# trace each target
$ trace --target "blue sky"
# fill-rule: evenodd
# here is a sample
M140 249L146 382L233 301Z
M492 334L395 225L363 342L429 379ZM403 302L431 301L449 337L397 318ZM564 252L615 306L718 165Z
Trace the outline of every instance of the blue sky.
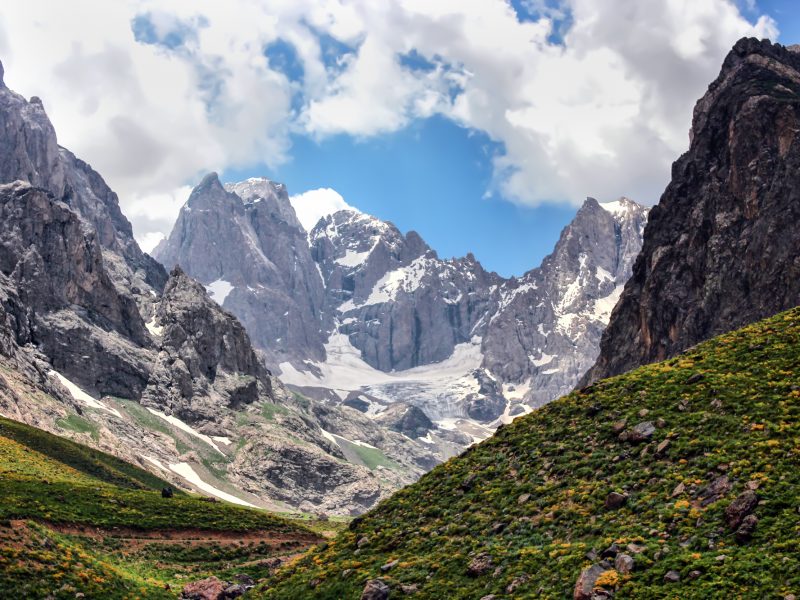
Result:
M544 256L553 248L561 229L574 216L575 208L561 204L552 204L531 208L510 202L498 196L485 197L492 180L491 155L498 147L484 135L471 132L442 117L434 117L415 122L399 132L363 140L343 134L317 142L306 136L293 137L292 160L277 169L262 167L225 172L222 176L227 182L262 175L287 184L290 194L327 186L338 191L348 203L367 213L392 222L404 232L415 230L444 258L463 256L471 251L486 268L505 275L520 274L539 264Z

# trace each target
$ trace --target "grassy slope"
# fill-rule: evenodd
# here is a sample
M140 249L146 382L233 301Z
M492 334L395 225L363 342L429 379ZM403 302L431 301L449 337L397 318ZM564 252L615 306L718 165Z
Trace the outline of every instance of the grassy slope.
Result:
M336 538L284 570L261 594L268 598L359 598L366 579L381 577L399 598L401 584L418 586L414 598L478 598L490 594L505 597L569 598L581 570L590 565L586 551L636 542L646 547L629 575L608 573L606 580L618 579L615 598L780 598L789 593L800 593L800 311L796 309L705 343L675 359L644 367L569 395L501 429L495 436L435 469L417 483L395 494ZM724 522L724 510L748 483L759 486L758 526L751 542L740 546ZM621 442L612 426L623 419L629 428L643 421L661 422L648 445ZM703 507L698 498L704 486L724 473L730 478L731 488L722 498ZM471 578L466 570L474 554L486 552L494 565L487 574ZM612 490L630 493L628 504L619 510L604 510L604 500ZM680 583L666 583L663 576L672 569L682 574ZM668 439L671 443L661 457L654 454L658 444ZM379 567L394 559L400 562L384 574ZM370 541L358 551L356 542L364 536ZM520 578L512 595L506 590L515 578ZM700 372L705 377L691 384L690 377ZM673 494L681 483L686 491Z
M316 537L307 528L266 513L220 502L208 502L182 492L170 499L161 498L160 489L168 484L149 473L110 455L14 421L0 418L0 597L73 597L78 592L102 598L173 597L185 579L197 579L212 573L222 576L243 572L257 574L265 570L258 566L258 559L294 552ZM85 536L78 532L56 533L65 525L82 525L105 528L99 535ZM131 537L151 535L160 529L165 539L156 543L131 541ZM191 531L192 541L169 539L174 530ZM114 536L115 528L125 528L126 540ZM173 591L165 590L165 583L173 583Z

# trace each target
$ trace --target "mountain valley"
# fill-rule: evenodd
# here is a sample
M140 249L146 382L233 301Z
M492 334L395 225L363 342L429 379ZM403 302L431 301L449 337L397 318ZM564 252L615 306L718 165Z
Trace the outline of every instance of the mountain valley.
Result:
M763 40L741 38L694 109L688 150L673 165L670 184L652 209L624 197L609 202L587 197L541 264L514 278L488 271L473 255L443 259L419 234L353 208L325 212L307 231L286 185L259 176L225 184L214 171L203 176L181 208L171 232L148 254L142 251L116 194L91 166L60 145L41 98L25 98L8 88L0 70L0 594L28 598L338 599L671 598L796 598L800 592L800 279L800 185L800 50Z

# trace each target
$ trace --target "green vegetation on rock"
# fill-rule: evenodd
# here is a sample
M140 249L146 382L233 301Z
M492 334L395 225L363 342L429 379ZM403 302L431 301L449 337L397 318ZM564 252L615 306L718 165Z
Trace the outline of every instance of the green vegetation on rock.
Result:
M491 438L428 473L282 572L258 593L268 599L299 598L359 599L367 581L380 578L399 597L477 599L494 593L497 598L589 598L593 589L615 594L614 598L780 598L800 594L800 308L708 341L669 361L643 367L571 394L502 428ZM580 575L589 595L574 591Z

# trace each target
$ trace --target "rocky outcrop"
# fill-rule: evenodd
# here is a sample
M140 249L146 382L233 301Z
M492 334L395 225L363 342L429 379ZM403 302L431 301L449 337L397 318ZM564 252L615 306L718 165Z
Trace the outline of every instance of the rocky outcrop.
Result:
M117 196L91 167L58 145L55 131L46 114L41 99L34 97L29 101L7 88L4 83L0 83L0 182L25 181L36 187L47 191L56 199L62 201L93 227L96 240L104 252L109 272L115 282L125 285L144 301L148 296L146 288L161 289L166 281L166 273L161 265L140 250L134 239L131 226L120 210Z
M392 430L402 434L410 438L416 438L425 437L429 431L435 427L423 410L413 405L398 402L390 405L386 410L382 412L376 417L376 421Z
M156 311L151 327L156 333L160 351L142 402L160 410L166 409L189 422L213 420L221 404L230 408L237 408L261 399L271 399L272 383L262 360L252 348L249 337L238 320L209 299L203 286L186 275L180 268L176 267L171 273Z
M216 301L235 314L244 324L254 342L265 354L270 365L274 367L285 361L322 360L326 354L323 348L325 323L322 311L324 296L321 279L310 253L306 233L295 215L284 186L265 179L251 179L223 187L216 174L212 172L197 186L182 209L171 235L154 250L155 257L169 267L179 264L187 273L207 286Z
M544 259L540 267L505 285L502 291L503 300L497 313L491 316L483 344L485 366L503 381L517 383L528 382L531 404L540 405L569 391L597 357L599 341L612 309L628 278L640 247L642 231L647 219L647 209L625 198L604 205L589 197L561 235L553 253Z
M340 319L340 330L360 352L363 360L372 367L384 371L403 370L444 360L452 355L456 345L470 342L480 318L496 304L496 289L502 280L497 274L486 272L471 254L461 259L441 260L413 230L404 236L394 225L356 211L339 211L321 220L309 234L314 259L319 263L326 285L328 310Z
M48 357L54 368L79 383L102 394L133 396L141 392L147 381L147 349L150 345L150 337L133 299L119 291L105 270L102 250L93 231L87 231L79 217L64 204L45 191L26 182L0 185L0 266L8 300L4 307L15 345L32 344Z
M765 40L741 39L725 59L719 76L695 107L689 150L673 165L671 181L657 206L652 208L641 253L604 334L597 363L585 377L585 383L626 371L636 366L670 357L698 342L800 304L800 234L796 225L800 216L797 174L800 164L800 53Z

